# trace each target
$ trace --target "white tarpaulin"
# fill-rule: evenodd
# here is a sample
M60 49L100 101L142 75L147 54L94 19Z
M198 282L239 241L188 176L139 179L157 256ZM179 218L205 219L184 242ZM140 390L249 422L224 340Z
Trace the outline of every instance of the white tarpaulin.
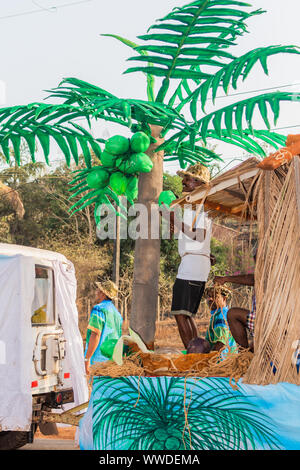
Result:
M32 307L34 299L35 285L35 264L46 265L53 268L55 279L55 303L66 341L66 357L71 372L70 376L74 393L75 406L88 401L88 389L85 374L83 348L83 343L78 326L78 313L76 305L76 280L74 266L62 255L52 252L14 245L0 244L0 393L0 431L17 430L29 431L32 417L32 391L31 387L32 375L32 366L35 336L31 323Z
M83 350L83 341L78 326L78 313L76 303L76 285L77 287L74 265L70 262L67 264L60 261L52 261L55 278L56 303L61 323L62 324L66 341L66 351L71 372L71 376L74 393L74 397L75 405L81 404L88 401L89 397L87 383L85 376L85 372Z
M35 276L34 261L31 257L17 256L0 256L0 304L1 308L0 323L0 427L1 431L10 430L30 430L32 413L31 374L33 347L33 339L31 323L31 309L34 293L34 284Z

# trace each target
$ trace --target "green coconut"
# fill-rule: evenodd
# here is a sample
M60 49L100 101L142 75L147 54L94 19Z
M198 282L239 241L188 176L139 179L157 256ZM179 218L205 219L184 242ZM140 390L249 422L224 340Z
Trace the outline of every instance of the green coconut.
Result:
M173 201L177 198L176 197L172 191L168 190L169 191L162 191L160 194L158 201L159 206L161 206L163 204L169 207L172 202Z
M127 179L128 183L126 189L126 194L129 198L133 200L137 199L138 195L138 178L134 176L131 177Z
M147 134L141 131L135 133L132 137L130 141L130 146L134 154L135 153L143 153L148 150L148 149L150 145L150 139Z
M119 195L123 195L125 193L127 186L127 178L123 173L119 172L114 172L110 177L109 181L109 185L114 192Z
M94 189L98 188L102 188L106 186L109 182L110 177L109 172L104 169L105 168L100 168L98 167L89 173L86 179L86 181L89 187Z
M115 164L116 167L122 172L126 173L129 165L128 156L126 155L127 156L122 156L116 159Z
M104 150L101 155L101 162L104 167L112 168L115 166L116 160L116 155L114 155Z
M117 135L115 135L107 140L105 146L105 150L111 154L116 155L120 155L126 153L129 149L130 146L129 139L123 136Z
M129 162L127 170L127 173L130 174L143 172L146 173L151 172L151 171L153 167L153 163L150 157L144 153L136 153L131 156L128 161Z
M182 440L181 440L176 437L168 437L164 443L164 449L167 450L179 450L182 446Z
M157 428L154 432L154 436L158 441L162 441L163 442L170 437L168 430L164 428Z

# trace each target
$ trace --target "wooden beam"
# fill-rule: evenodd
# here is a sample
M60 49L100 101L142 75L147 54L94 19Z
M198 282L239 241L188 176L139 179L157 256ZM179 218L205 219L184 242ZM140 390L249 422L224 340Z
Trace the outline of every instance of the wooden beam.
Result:
M235 217L243 217L248 220L249 216L245 217L243 209L242 210L240 205L238 213L236 210L238 208L232 208L225 206L221 204L206 200L204 204L204 208L207 209L218 211L227 215Z
M226 187L223 191L229 194L234 197L239 199L245 202L245 198L243 194L242 194L237 191L227 188Z
M243 174L237 175L220 182L214 186L213 185L207 195L207 197L237 184L241 181L251 178L257 175L260 170L257 168L249 170ZM207 191L207 186L196 189L185 197L185 203L191 203L195 202L195 203L199 200L203 199Z
M232 208L231 211L234 214L241 212L241 213L247 208L247 204L245 203L243 204L242 204L238 206Z

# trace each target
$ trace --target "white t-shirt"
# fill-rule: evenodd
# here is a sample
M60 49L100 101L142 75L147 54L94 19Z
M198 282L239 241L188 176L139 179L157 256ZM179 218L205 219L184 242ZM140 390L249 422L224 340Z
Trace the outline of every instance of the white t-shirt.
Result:
M191 239L182 232L179 233L178 240L178 250L181 257L181 263L178 270L177 278L188 280L200 281L205 282L207 281L211 266L210 259L210 246L212 225L210 220L205 212L201 212L198 216L194 228L206 229L206 235L203 242ZM183 222L190 228L196 215L196 212L190 208L185 208L183 216Z

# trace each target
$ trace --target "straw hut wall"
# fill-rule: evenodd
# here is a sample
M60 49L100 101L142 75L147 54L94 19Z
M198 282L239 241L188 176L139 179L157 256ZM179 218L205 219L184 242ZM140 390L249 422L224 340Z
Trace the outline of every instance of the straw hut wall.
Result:
M300 245L300 160L297 155L290 164L283 165L273 171L261 171L256 185L255 198L259 236L259 241L255 274L255 287L257 307L254 344L255 352L252 362L244 378L244 382L254 384L266 384L282 382L289 382L300 385L299 361L300 357Z

